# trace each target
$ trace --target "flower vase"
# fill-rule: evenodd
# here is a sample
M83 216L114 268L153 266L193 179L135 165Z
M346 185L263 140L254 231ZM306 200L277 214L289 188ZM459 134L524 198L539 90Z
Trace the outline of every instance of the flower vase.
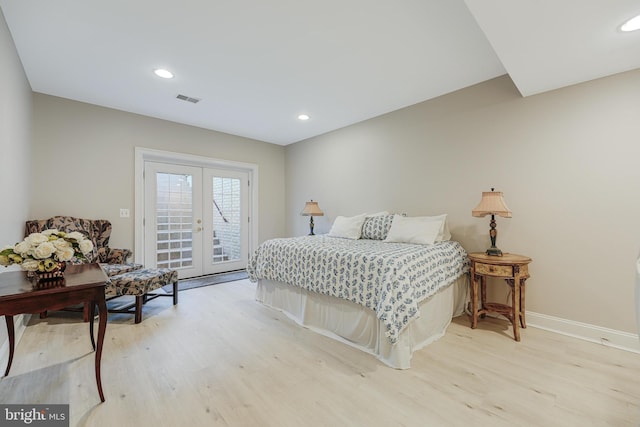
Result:
M27 271L27 277L29 277L36 287L43 288L61 286L65 284L64 272L66 268L66 262L57 262L55 266L49 271L40 272L40 271Z

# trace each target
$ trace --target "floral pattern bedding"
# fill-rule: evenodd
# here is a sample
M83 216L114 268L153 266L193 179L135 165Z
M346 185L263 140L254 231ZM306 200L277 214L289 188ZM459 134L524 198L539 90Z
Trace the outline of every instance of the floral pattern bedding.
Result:
M261 244L251 257L247 269L250 280L266 279L278 281L297 286L319 293L345 299L373 310L386 328L385 334L392 344L396 342L400 333L411 320L420 316L418 306L420 302L453 283L457 278L468 271L469 264L466 252L458 242L447 241L432 245L420 245L401 243L391 243L368 239L353 240L321 236L299 237L269 240Z

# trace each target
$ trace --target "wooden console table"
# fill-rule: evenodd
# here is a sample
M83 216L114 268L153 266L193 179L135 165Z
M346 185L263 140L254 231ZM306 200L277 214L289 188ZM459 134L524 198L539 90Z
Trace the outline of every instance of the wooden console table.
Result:
M0 316L4 314L7 327L10 351L5 376L9 374L14 354L15 338L13 315L39 313L49 310L55 310L81 303L89 303L91 316L89 324L91 341L95 353L95 370L97 386L101 401L105 402L101 381L100 367L102 350L107 321L107 311L105 299L105 287L108 279L101 267L97 264L82 264L78 265L69 265L66 270L64 283L45 283L41 285L36 285L27 277L26 272L19 271L0 274ZM97 346L93 334L95 309L98 306L99 320Z
M533 260L525 256L506 253L502 256L491 256L484 253L471 253L467 255L471 262L470 275L471 293L471 328L476 329L478 316L491 312L502 314L510 320L513 326L514 339L520 342L520 334L519 327L526 328L525 313L525 282L530 276L528 272L528 264ZM486 289L487 277L503 278L512 289L512 306L486 301ZM478 287L480 287L480 301L478 301Z

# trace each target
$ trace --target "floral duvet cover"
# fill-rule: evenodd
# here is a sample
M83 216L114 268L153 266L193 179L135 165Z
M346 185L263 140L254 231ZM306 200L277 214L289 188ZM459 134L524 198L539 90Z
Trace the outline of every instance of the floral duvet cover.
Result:
M468 271L469 265L466 252L458 242L446 241L431 245L420 245L401 243L390 243L377 240L353 240L317 235L300 237L273 239L262 243L250 258L247 270L250 280L264 279L278 281L319 293L345 299L373 310L386 328L385 334L392 344L396 342L400 333L410 321L420 315L418 306L420 302L453 283L457 278Z

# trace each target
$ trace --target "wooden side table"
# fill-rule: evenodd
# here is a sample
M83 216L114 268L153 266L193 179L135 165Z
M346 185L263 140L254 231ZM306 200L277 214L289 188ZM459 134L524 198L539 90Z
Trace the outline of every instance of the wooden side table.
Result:
M502 256L490 256L485 253L472 253L468 254L471 263L470 273L471 295L471 328L475 330L479 316L490 312L500 314L506 317L512 322L515 341L520 341L520 334L519 327L526 328L525 313L525 281L529 278L528 265L532 260L528 257L520 255L506 253ZM493 277L504 278L506 282L512 289L512 306L493 302L486 302L486 289L487 277ZM478 287L480 287L480 305L478 299Z
M101 380L101 358L104 339L107 323L107 310L105 298L105 289L108 278L98 263L88 264L69 265L65 271L65 281L61 283L55 283L51 285L39 286L31 281L24 271L7 272L0 274L0 316L4 315L7 327L9 346L9 356L5 376L9 374L14 354L15 338L13 316L24 313L39 313L51 309L61 309L70 305L81 303L89 304L90 319L89 326L91 342L95 352L95 371L97 387L101 402L105 401ZM98 305L99 320L97 346L93 335L95 309Z

